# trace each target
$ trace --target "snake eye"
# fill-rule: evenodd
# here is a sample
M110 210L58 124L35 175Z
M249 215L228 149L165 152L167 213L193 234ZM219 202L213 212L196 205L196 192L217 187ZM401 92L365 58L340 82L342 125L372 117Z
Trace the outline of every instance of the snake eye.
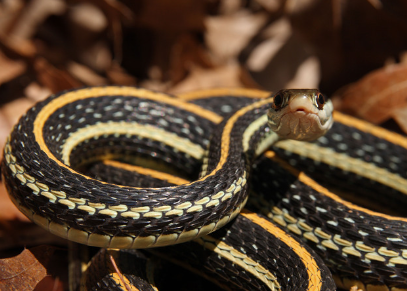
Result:
M326 102L325 96L323 94L319 93L316 99L317 103L319 109L323 109L323 107Z
M273 102L273 106L271 107L276 110L281 109L281 108L283 104L283 96L282 98L281 94L276 94L274 97Z

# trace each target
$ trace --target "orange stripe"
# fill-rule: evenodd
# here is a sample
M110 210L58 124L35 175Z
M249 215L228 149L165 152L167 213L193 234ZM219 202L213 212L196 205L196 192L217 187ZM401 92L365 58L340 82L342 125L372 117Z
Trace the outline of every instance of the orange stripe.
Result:
M204 109L199 106L176 99L164 94L153 92L148 90L131 87L106 86L108 87L94 87L68 92L49 102L38 114L34 122L34 127L33 131L36 140L42 150L46 153L48 157L52 159L60 166L68 169L73 173L83 176L91 180L91 178L76 171L70 168L55 157L48 148L44 140L43 133L43 127L50 116L58 109L66 105L75 101L96 97L108 95L127 96L135 96L169 104L184 109L209 120L215 123L219 123L222 119L222 117L211 111Z
M378 216L386 219L407 222L407 218L399 217L392 216L370 210L351 203L344 200L319 184L309 177L304 173L294 168L281 158L277 157L275 153L271 151L267 151L265 154L266 157L271 159L277 162L285 169L298 178L298 180L324 195L347 207L356 211L361 211L373 216Z
M258 216L258 215L245 209L240 213L240 214L269 232L270 233L290 247L296 253L303 263L306 268L308 276L308 286L307 290L314 291L321 290L322 286L322 279L320 271L316 262L309 252L297 241L282 230L267 220Z
M92 179L70 168L55 157L48 148L44 140L43 133L43 128L50 115L63 106L75 101L101 96L109 95L126 96L137 96L148 99L167 103L187 110L210 120L216 123L221 121L222 117L211 111L206 110L196 105L188 103L172 98L167 95L154 92L148 90L131 87L118 87L113 86L109 87L95 87L73 91L64 94L48 103L38 114L34 122L34 134L37 142L43 151L60 166L66 168L73 173ZM271 102L272 98L259 101L241 109L234 114L228 121L225 126L222 134L221 147L221 157L216 168L211 173L192 183L203 181L209 176L213 175L222 168L229 154L230 138L231 131L236 121L243 115L249 111L262 106Z
M201 181L207 178L206 177L214 175L218 171L222 168L226 161L229 155L230 139L231 133L231 129L232 131L234 125L239 118L248 112L256 108L258 108L266 104L272 103L273 98L268 98L270 99L265 99L252 104L243 108L239 110L229 119L224 127L221 140L221 147L220 151L221 151L220 159L218 163L216 168L209 174L197 181Z
M263 99L271 96L271 92L264 91L255 89L241 88L216 88L212 89L202 90L189 92L177 95L179 99L191 101L190 100L209 98L223 96L245 97L252 98L256 98Z
M142 167L123 163L117 161L109 160L104 160L103 164L117 168L123 169L128 171L135 172L148 176L150 176L156 179L165 180L173 184L178 185L187 184L191 182L173 175Z
M334 111L334 122L338 122L351 127L354 127L359 130L364 132L369 133L375 136L383 139L407 149L407 139L403 136L393 132L391 132L385 129L374 125L368 122L346 115L336 111Z

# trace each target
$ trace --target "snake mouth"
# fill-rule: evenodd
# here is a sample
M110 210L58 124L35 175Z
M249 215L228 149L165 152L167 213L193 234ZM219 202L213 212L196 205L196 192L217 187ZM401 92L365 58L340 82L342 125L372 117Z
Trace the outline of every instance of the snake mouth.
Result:
M321 126L320 118L319 118L318 114L312 112L308 112L304 110L297 110L295 111L289 111L282 115L281 118L278 133L282 138L293 139L305 141L314 140L315 136L319 136L318 132Z
M282 139L292 139L306 141L311 141L316 139L325 133L330 126L328 126L326 117L327 113L314 105L312 98L306 95L302 95L291 99L284 108L277 112L272 120L272 128Z

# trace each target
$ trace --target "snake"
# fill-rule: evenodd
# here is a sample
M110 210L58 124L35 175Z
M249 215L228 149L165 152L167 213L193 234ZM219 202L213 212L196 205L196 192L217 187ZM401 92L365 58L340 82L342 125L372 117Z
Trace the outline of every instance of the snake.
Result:
M283 112L282 108L290 104L286 95L293 94L292 90L282 91L273 97L254 102L222 121L213 111L205 110L190 103L180 102L164 94L128 87L100 87L76 90L55 95L31 109L20 121L10 136L5 147L3 174L11 198L21 211L38 224L63 237L82 243L104 247L125 248L137 248L159 246L181 242L203 236L221 227L238 214L247 199L247 190L246 183L254 158L276 140L275 131L269 130L274 124L268 121L264 110ZM167 157L161 144L175 142L174 147L184 152L187 157L181 167L185 174L195 167L189 161L189 155L204 152L203 146L210 146L200 179L184 186L143 189L109 184L95 180L76 171L86 164L102 158L125 159L135 152L142 155L146 140L155 140L156 144L149 142L150 152L156 157L165 157L167 165L173 163L175 158ZM396 251L381 247L376 249L366 244L353 243L336 235L330 235L318 227L314 228L273 208L272 220L283 226L284 220L292 232L304 231L302 236L311 241L317 236L324 238L319 248L328 253L338 244L361 262L362 255L357 255L356 248L368 252L372 261L380 261L380 256L387 258L387 264L403 265L403 250ZM311 102L316 110L330 107L316 90L299 90L306 95L312 95ZM203 129L210 119L221 124L214 130L211 144L203 134ZM221 214L206 214L203 221L197 214L202 214L204 208L216 207L227 210ZM403 139L378 131L379 138L389 139L398 147ZM394 246L403 246L402 240L397 237L387 237ZM130 138L135 134L139 136L141 147L133 150L134 141ZM366 211L371 215L393 221L404 220ZM168 128L169 123L166 117L176 124L184 124L171 132ZM229 176L224 171L237 164L241 166ZM103 197L96 186L105 187L110 195ZM124 226L123 221L141 223L136 227ZM169 223L162 213L169 213L176 218ZM222 183L208 184L223 175ZM179 195L169 194L170 189L178 189ZM98 148L102 145L109 145L109 152ZM198 113L194 117L186 115L182 111ZM143 113L132 115L135 106ZM298 155L313 156L309 153L297 151ZM193 192L194 188L200 188L201 195ZM384 186L391 187L393 182L386 181ZM219 207L219 201L226 202L226 206ZM304 115L304 108L299 108L298 113ZM186 193L193 195L185 202ZM131 114L124 117L123 109ZM139 191L136 198L132 191ZM217 191L220 184L224 190ZM143 162L152 162L144 157ZM331 199L338 201L336 197L331 195ZM177 118L184 114L186 119ZM180 222L190 222L186 226ZM243 147L245 155L241 155ZM345 203L346 207L354 207ZM107 122L99 121L106 118ZM306 140L311 138L301 136Z
M363 187L361 194L367 192L370 197L380 201L380 209L387 200L394 200L392 204L393 209L399 204L403 214L403 195L405 195L405 160L406 138L367 123L336 112L332 130L313 144L301 144L291 141L278 142L271 152L267 152L255 170L252 184L255 189L254 193L261 193L260 197L249 199L248 206L267 215L268 219L288 231L301 237L322 257L333 273L338 288L348 289L352 287L362 290L405 290L406 282L404 273L405 267L405 219L374 212L347 202L320 185L332 179L339 180L344 189L356 191ZM179 97L224 115L251 102L251 98L259 98L266 97L267 93L254 90L224 90L220 89L195 92ZM246 250L244 243L222 237L222 241ZM203 261L205 268L212 269L217 256L211 255L209 261ZM317 183L298 170L298 167L316 178L322 177ZM179 248L177 255L185 260L190 257L185 255L185 248ZM228 260L236 264L236 259L225 256L222 261ZM218 236L226 236L234 232L228 232ZM276 180L269 180L268 175L272 175ZM244 236L250 243L251 236ZM276 185L277 180L286 182ZM297 287L293 290L308 290ZM233 270L234 275L238 274L238 270ZM277 158L277 152L283 159ZM282 166L276 168L276 162ZM393 175L398 172L401 177ZM213 271L211 278L217 274ZM171 179L172 184L178 182ZM345 178L347 183L341 183Z

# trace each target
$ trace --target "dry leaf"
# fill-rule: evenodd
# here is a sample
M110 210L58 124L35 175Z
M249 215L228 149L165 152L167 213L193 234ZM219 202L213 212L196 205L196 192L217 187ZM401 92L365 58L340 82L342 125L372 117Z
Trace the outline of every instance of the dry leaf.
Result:
M24 4L22 0L10 0L8 1L4 1L1 3L0 16L0 35L4 35L8 33L23 9L24 9Z
M75 6L70 9L69 14L70 19L74 25L73 29L84 29L88 31L96 32L100 32L104 30L107 26L107 21L106 17L98 7L89 3L83 2L85 3L79 3ZM93 40L88 40L80 39L87 42ZM76 34L81 33L80 31Z
M136 78L125 71L122 67L115 63L114 64L113 62L111 67L106 73L109 79L112 83L122 85L133 86L137 84L137 82Z
M50 276L46 276L45 278L38 283L33 291L45 291L43 290L52 291L62 291L66 290L64 288L63 282L60 281L59 278L54 278Z
M368 74L357 82L346 87L337 93L335 99L340 98L335 103L337 109L342 111L349 112L364 119L376 124L384 122L392 116L394 111L400 108L407 107L407 64L394 64L372 72Z
M7 120L7 124L10 126L7 135L9 134L11 130L11 126L13 126L17 123L20 118L29 108L33 106L35 102L34 101L27 98L20 98L6 104L2 107L1 106L0 112L5 118Z
M395 120L402 130L403 132L407 134L407 107L403 107L405 108L398 108L393 111L391 115L394 120Z
M254 0L257 2L269 12L276 12L281 9L284 4L285 4L286 0Z
M214 56L219 60L224 61L238 56L242 49L247 45L249 41L256 33L262 25L266 22L267 16L265 13L250 14L247 10L233 15L225 16L207 17L205 20L206 31L205 36L206 43Z
M9 291L9 290L32 291L35 287L47 274L46 266L54 250L55 249L47 246L41 246L30 249L26 249L20 254L14 257L2 259L0 261L0 290Z
M157 1L143 0L141 5L142 9L137 10L141 14L136 17L138 26L139 25L147 27L156 31L176 33L184 31L198 30L203 31L204 29L205 1L175 0L155 0Z
M36 102L44 100L46 97L50 96L52 92L46 87L43 87L38 84L39 83L33 82L32 82L25 88L24 93L27 98Z
M34 68L38 76L39 81L44 85L50 89L53 93L82 86L80 82L76 80L66 71L58 69L50 64L46 59L42 58L37 58L34 64Z
M212 69L205 69L198 67L192 68L191 73L186 79L175 86L168 91L172 94L177 94L181 93L195 90L200 89L220 87L255 87L253 81L248 81L248 80L239 64L235 63L231 63ZM249 84L244 84L245 81Z
M70 74L88 86L106 85L107 84L107 80L99 75L88 67L78 63L74 62L70 62L67 66L67 69Z
M41 23L50 15L55 14L59 14L63 13L66 7L65 3L61 0L33 0L27 5L20 16L25 21L19 21L15 26L12 32L13 36L20 39L27 39L31 38L36 31L37 27Z
M292 80L291 80L284 86L287 88L317 88L320 80L320 67L319 60L315 56L311 56L304 61L298 68L296 73Z
M192 66L199 66L207 69L209 68L213 68L213 65L207 52L204 48L198 41L198 40L191 35L186 33L178 37L171 50L170 61L170 77L172 84L177 84L181 81L187 76L190 71Z
M8 120L7 118L1 110L0 108L0 152L1 154L7 137L11 131L12 125Z
M283 47L292 35L291 26L287 18L283 17L269 25L262 33L264 40L255 47L250 55L247 60L247 65L250 71L259 72L263 71L270 62Z
M0 51L0 85L21 75L26 69L26 64L21 60L12 60L8 58Z

